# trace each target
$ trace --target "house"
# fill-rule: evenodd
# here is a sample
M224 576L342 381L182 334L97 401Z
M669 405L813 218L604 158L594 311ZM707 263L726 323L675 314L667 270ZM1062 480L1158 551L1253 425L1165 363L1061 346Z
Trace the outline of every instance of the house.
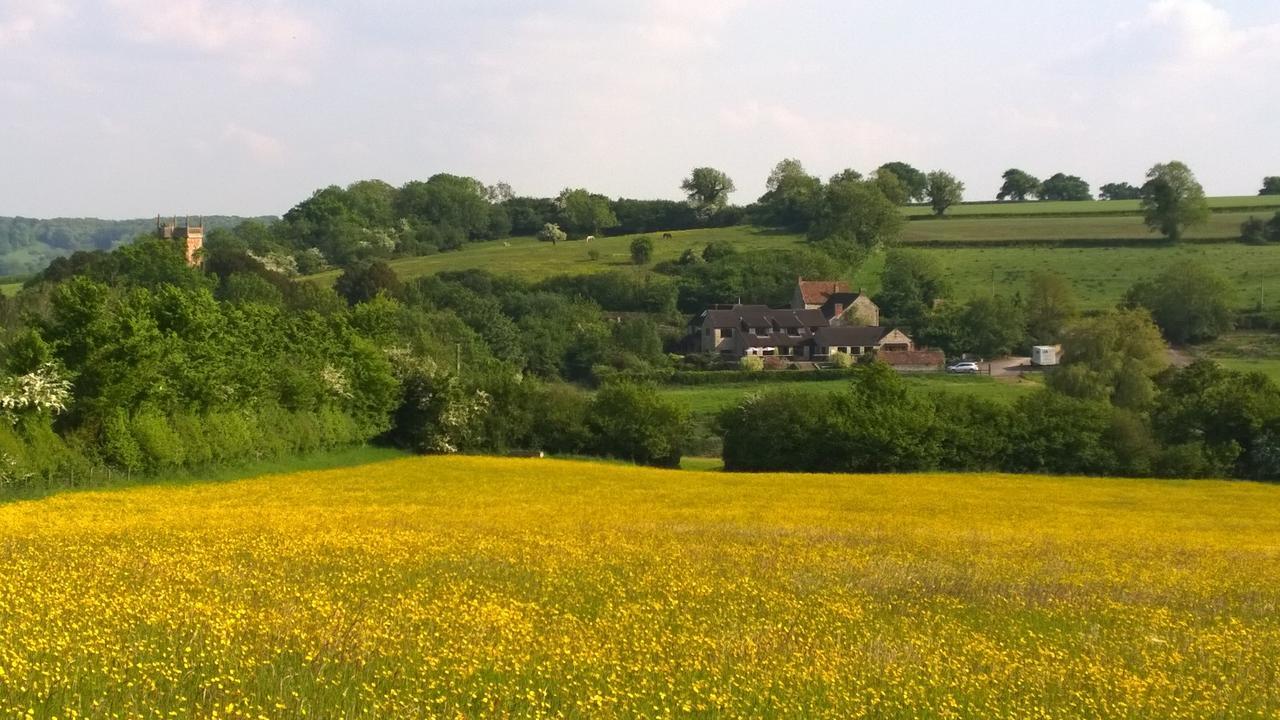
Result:
M794 309L820 310L830 325L846 325L879 326L879 308L864 292L851 292L846 283L835 281L816 281L797 278L797 284L793 294L790 307Z
M712 306L691 322L688 347L695 352L715 353L727 358L737 359L748 355L776 356L798 360L823 360L833 352L861 355L881 350L913 351L914 345L910 337L896 329L875 326L833 325L820 309L776 309L761 305L738 305Z

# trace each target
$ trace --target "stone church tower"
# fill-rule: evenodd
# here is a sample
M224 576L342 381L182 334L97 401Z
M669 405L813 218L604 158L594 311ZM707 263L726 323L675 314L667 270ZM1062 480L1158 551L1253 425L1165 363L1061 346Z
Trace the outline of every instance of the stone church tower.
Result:
M178 240L184 243L185 256L189 266L197 266L202 262L199 254L203 244L203 223L193 225L188 215L184 226L178 226L176 215L171 222L165 222L157 215L157 236L162 239L169 240Z

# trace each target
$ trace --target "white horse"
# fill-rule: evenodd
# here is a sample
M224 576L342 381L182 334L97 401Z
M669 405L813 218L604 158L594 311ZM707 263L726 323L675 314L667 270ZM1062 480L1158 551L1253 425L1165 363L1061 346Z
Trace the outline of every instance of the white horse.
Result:
M588 243L593 240L595 239L593 235L590 235L585 238L585 242Z

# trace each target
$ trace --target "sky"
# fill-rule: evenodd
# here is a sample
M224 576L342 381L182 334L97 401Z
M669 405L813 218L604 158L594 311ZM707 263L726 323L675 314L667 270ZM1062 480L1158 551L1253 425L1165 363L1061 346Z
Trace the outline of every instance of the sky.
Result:
M824 178L848 166L866 172L893 159L953 172L967 185L966 199L993 199L1005 169L1016 166L1041 177L1064 171L1093 183L1139 182L1150 165L1177 158L1189 164L1211 195L1254 194L1265 176L1280 172L1280 0L1075 0L1057 3L935 0L891 4L877 0L610 0L440 0L0 0L0 215L138 217L160 214L281 214L319 187L375 177L396 184L445 172L510 183L518 194L552 196L565 187L583 187L613 197L680 198L679 183L696 165L722 168L736 181L735 203L754 201L776 161L793 156Z

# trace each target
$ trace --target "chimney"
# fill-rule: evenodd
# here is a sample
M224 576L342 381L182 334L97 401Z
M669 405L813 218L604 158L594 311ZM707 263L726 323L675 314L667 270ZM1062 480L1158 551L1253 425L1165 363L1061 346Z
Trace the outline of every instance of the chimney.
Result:
M844 305L837 302L834 306L834 317L839 317L843 314L844 310Z

